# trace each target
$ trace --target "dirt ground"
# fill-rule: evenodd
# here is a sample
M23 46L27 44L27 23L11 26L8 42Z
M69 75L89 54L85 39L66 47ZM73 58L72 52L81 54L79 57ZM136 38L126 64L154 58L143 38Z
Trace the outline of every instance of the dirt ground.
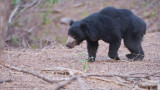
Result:
M124 47L123 42L118 52L121 59L121 60L117 61L110 59L107 54L108 50L108 44L104 43L105 42L100 41L100 45L99 47L96 61L93 63L87 63L87 68L84 72L83 69L83 64L78 60L83 60L88 57L87 56L86 46L86 42L84 42L79 46L77 46L73 49L69 49L64 46L57 44L56 43L51 46L47 47L43 49L35 49L37 50L29 49L20 49L22 48L16 49L11 49L5 50L2 59L3 62L9 65L18 67L19 68L24 68L30 71L32 71L40 73L45 76L50 78L54 78L69 77L66 75L61 75L55 74L51 72L43 72L41 71L48 68L59 67L63 67L78 70L86 73L103 74L125 74L123 75L134 73L152 73L160 71L160 42L159 37L160 39L160 32L155 32L157 33L147 33L144 38L143 42L143 46L145 53L145 57L143 61L135 61L133 62L129 60L125 57L125 54L129 53L127 49ZM2 66L0 66L0 79L9 79L13 80L13 82L0 84L0 89L3 90L50 90L55 88L58 84L59 83L51 84L31 75L20 72L15 72L17 71L10 70ZM84 79L85 83L85 87L89 90L128 90L132 88L130 88L118 85L96 80ZM74 82L63 89L68 90L79 90L79 85L78 87L77 82ZM160 80L160 78L151 78L154 80ZM116 79L114 78L109 78L112 79Z

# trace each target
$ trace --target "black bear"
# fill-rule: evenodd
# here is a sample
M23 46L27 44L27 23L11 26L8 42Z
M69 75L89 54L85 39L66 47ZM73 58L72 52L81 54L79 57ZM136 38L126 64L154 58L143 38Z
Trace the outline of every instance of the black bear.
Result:
M75 21L71 20L70 25L70 27L68 31L68 39L66 43L66 46L70 48L74 48L75 46L80 44L83 40L86 40L87 42L87 47L89 59L89 61L94 62L96 57L96 53L98 48L98 40L102 40L107 43L109 43L109 50L108 54L111 59L120 60L120 59L117 52L121 44L121 40L123 39L124 40L124 44L128 49L131 53L126 55L127 58L129 59L133 59L134 61L138 60L142 60L144 57L144 52L141 45L141 42L145 33L146 33L146 23L141 19L132 13L130 10L126 9L117 9L113 7L106 7L98 12L94 13L83 19L78 21Z

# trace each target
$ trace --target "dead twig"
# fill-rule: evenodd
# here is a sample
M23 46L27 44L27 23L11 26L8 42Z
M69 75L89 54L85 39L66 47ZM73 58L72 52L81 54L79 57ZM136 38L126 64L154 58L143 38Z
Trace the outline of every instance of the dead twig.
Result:
M131 86L125 84L112 80L110 80L98 77L89 77L90 79L94 79L106 82L108 83L112 83L117 85L129 87L131 88Z
M59 74L67 74L72 76L75 75L80 75L85 74L83 72L76 70L62 67L53 67L55 68L50 68L42 70L43 71L51 71L55 72Z
M113 74L87 74L83 76L86 77L94 76L99 77L120 77L124 79L125 78L146 78L144 79L148 78L148 76L136 75L127 75Z
M81 77L77 77L77 80L81 90L87 90L85 88L85 84L84 79L83 81Z
M139 73L129 74L132 75L142 75L146 77L147 78L151 77L152 76L158 77L160 76L156 76L154 75L160 74L160 72L155 72L157 73L148 74L150 73Z
M137 85L141 88L149 88L147 87L157 88L159 83L160 83L160 81L147 80L143 80Z
M59 90L65 86L69 84L73 81L77 79L77 76L73 76L75 77L72 77L68 80L60 83L54 90Z
M0 84L3 83L9 83L13 81L9 79L5 80L0 80Z

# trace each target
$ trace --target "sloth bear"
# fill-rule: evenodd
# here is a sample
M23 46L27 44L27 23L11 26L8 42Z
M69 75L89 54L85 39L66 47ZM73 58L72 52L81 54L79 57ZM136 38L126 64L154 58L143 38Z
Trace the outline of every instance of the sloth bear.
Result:
M144 52L141 45L141 42L145 33L146 33L146 23L141 19L132 13L130 10L126 9L117 9L113 7L106 7L98 12L94 13L83 19L78 21L75 21L71 20L70 23L70 27L68 31L68 39L66 43L66 46L69 48L73 48L77 45L79 45L82 41L86 40L87 42L87 46L88 54L89 58L88 58L90 62L94 62L95 60L98 47L99 44L98 43L99 40L103 40L104 42L109 43L109 50L108 54L111 59L120 60L120 59L118 56L118 50L121 44L121 40L123 39L124 40L124 44L126 47L131 53L126 55L127 58L129 59L133 59L134 61L141 60L144 58Z

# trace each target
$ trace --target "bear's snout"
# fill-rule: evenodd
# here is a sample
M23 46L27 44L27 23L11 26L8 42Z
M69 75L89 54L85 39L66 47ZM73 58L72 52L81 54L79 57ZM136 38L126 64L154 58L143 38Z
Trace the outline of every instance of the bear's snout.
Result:
M76 45L76 40L70 36L69 36L66 42L66 47L70 48L74 48L77 44Z

